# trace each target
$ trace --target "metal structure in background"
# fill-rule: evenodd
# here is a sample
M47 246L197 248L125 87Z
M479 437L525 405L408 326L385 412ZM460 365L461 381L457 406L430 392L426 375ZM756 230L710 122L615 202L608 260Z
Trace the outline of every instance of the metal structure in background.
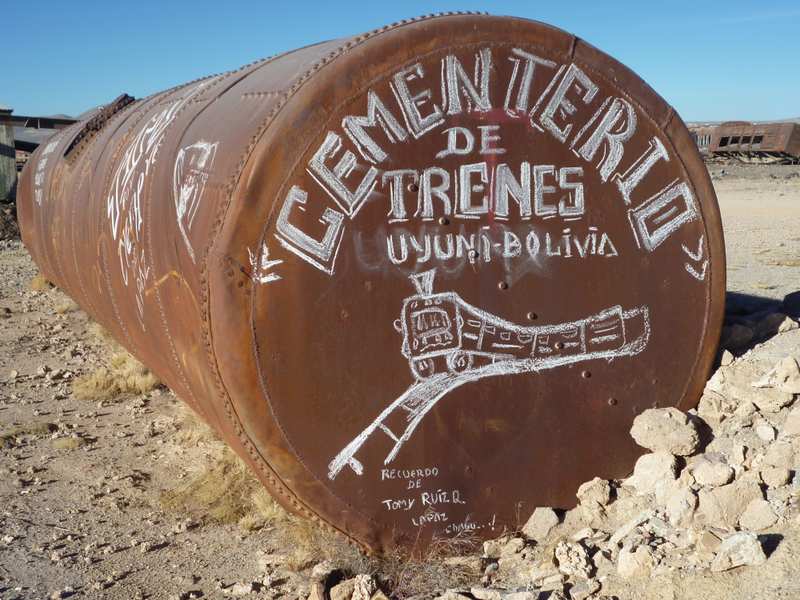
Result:
M370 33L302 48L132 102L118 101L59 133L37 150L22 175L19 209L23 239L43 273L75 300L219 432L285 506L331 526L374 551L397 545L423 547L435 536L492 536L519 525L536 505L571 507L577 485L593 477L624 477L640 453L627 434L634 416L650 406L695 406L713 361L722 320L725 266L720 216L708 175L684 123L659 96L627 68L570 34L529 20L473 14L449 14L404 21Z
M771 123L753 123L741 121L732 121L713 126L692 127L691 134L703 154L724 158L731 158L750 163L772 163L795 164L800 163L800 124L791 122Z
M15 158L14 137L13 126L10 120L12 110L0 104L0 202L12 199L17 177Z

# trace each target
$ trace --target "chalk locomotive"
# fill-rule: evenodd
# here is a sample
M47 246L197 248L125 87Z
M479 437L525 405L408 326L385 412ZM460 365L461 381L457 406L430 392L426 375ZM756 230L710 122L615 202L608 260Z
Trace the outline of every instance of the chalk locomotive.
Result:
M408 359L412 373L417 380L424 380L438 373L458 373L496 363L502 370L502 363L528 361L532 371L595 358L610 358L635 354L643 349L649 336L648 312L646 306L624 311L618 304L585 318L570 322L540 326L527 326L515 324L471 305L454 292L433 293L434 270L412 277L419 294L405 298L400 317L393 325L403 336L401 353Z

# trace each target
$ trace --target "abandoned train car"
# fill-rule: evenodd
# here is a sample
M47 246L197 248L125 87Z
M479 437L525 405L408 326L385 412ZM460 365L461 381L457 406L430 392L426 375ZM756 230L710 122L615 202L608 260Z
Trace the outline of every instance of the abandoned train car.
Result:
M739 159L745 162L761 162L800 163L800 124L788 122L776 123L753 123L741 121L733 121L714 126L695 127L691 132L702 154L714 156Z

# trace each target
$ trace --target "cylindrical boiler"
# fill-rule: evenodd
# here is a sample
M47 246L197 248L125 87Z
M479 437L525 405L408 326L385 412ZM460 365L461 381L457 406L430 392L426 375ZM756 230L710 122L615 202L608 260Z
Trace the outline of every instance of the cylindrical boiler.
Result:
M720 218L709 176L684 125L674 110L630 70L574 36L536 21L478 14L447 14L404 21L363 35L312 45L134 101L125 95L57 135L36 151L21 177L18 209L23 239L41 270L216 429L284 505L330 525L371 549L427 544L433 537L492 536L519 526L535 506L571 507L578 484L593 477L626 476L640 452L627 435L635 414L655 405L688 408L696 404L715 354L722 319L725 267Z

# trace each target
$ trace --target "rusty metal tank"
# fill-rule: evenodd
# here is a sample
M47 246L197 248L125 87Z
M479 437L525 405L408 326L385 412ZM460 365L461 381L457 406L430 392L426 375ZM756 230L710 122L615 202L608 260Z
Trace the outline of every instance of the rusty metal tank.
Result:
M586 479L626 476L640 452L627 435L633 418L648 407L695 406L714 358L723 312L725 265L720 216L709 177L684 123L670 106L630 70L580 39L540 22L479 14L446 14L404 21L355 37L312 45L137 100L123 96L40 146L21 177L19 211L23 239L40 269L216 429L284 506L333 527L370 550L427 545L434 537L491 537L520 526L535 506L572 507L577 486Z

